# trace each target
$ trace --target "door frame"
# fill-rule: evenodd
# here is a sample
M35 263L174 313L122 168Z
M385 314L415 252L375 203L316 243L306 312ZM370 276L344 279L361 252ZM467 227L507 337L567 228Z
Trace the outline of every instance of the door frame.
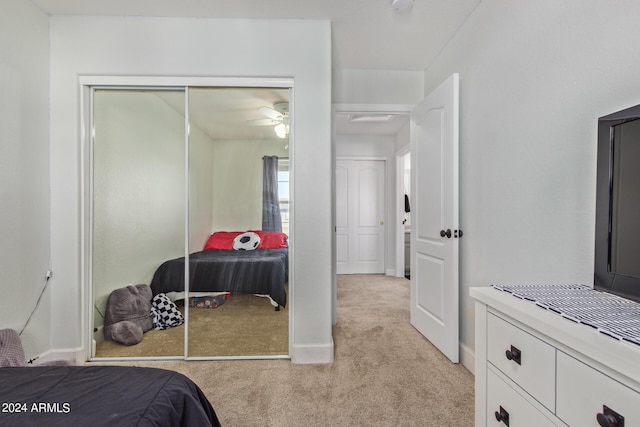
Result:
M103 358L95 358L93 319L94 302L92 281L93 197L92 167L93 143L93 92L96 87L111 88L185 88L185 107L189 106L187 88L196 87L270 87L290 88L290 110L293 111L295 90L293 78L247 77L132 76L82 75L78 77L80 118L80 194L80 277L82 285L83 297L81 302L83 347L86 361L103 362L146 360L244 360L247 356L221 357L188 357L188 309L185 314L185 352L182 356ZM295 240L294 236L295 220L294 182L290 182L290 206L289 263L289 291L288 296L289 312L288 327L289 331L288 356L251 356L250 359L290 359L293 352L294 322L294 291L293 280L295 276ZM187 243L189 226L188 203L188 167L185 171L185 256L189 256ZM289 157L290 176L294 175L295 165L294 117L291 122ZM185 164L188 164L188 126L185 126ZM184 119L188 120L188 112Z
M333 115L350 113L355 114L384 114L405 115L410 117L412 111L417 104L384 104L380 103L374 104L338 103L333 104ZM398 246L404 245L404 240L398 241L398 235L394 232L395 240L395 246L396 262L391 265L396 265L392 272L398 277L404 277L404 267L398 270L397 262L403 254L399 252ZM395 167L396 178L395 179L395 187L398 206L403 208L404 202L398 195L398 181L397 172L398 159L395 164L388 158L387 165L387 178L392 172L390 168ZM332 132L333 138L333 175L334 179L333 192L334 197L333 200L335 206L335 162L337 158L335 154L336 135L334 123L334 128ZM407 140L405 145L396 152L396 160L400 152L404 151L409 152L410 148L410 140ZM334 250L334 257L333 261L334 269L334 291L335 289L335 267L336 263ZM396 224L400 221L394 221L398 218L386 218ZM335 229L335 211L332 220ZM333 244L335 249L335 232ZM397 216L399 211L394 207ZM387 269L384 274L387 274ZM387 238L387 245L389 243Z
M396 152L396 212L404 212L404 169L404 156L411 153L410 143ZM396 252L396 277L404 277L405 257L406 256L404 244L405 234L404 225L401 220L396 220Z
M332 118L339 114L351 113L358 114L376 113L379 114L397 114L410 115L416 104L394 104L374 103L370 104L358 103L334 103L332 106ZM337 321L337 312L336 308L337 302L336 248L336 237L335 230L336 224L335 207L332 212L332 227L335 231L332 235L332 245L334 249L332 253L332 323L335 325ZM334 207L336 202L335 194L335 184L336 142L337 136L335 128L335 119L332 122L332 150L333 154L332 159L332 202ZM397 218L388 218L388 221L393 221ZM396 240L396 252L398 243Z

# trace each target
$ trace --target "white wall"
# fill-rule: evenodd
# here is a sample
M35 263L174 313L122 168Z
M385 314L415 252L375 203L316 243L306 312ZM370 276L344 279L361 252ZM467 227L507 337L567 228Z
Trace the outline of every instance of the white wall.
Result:
M333 71L332 100L333 104L369 104L414 105L422 100L424 79L423 73L418 71L386 70L341 69Z
M213 162L214 141L199 128L191 122L189 135L189 226L188 252L193 253L202 249L212 231L213 213L213 195L214 189L213 170L212 166Z
M395 136L395 151L398 152L402 150L408 149L410 145L410 121L404 126L403 126Z
M460 243L461 346L474 349L474 311L468 288L498 283L592 283L594 242L596 125L597 117L640 103L640 56L636 41L640 39L640 3L636 1L563 0L518 1L484 0L424 75L426 94L452 73L460 72L460 219L464 237Z
M295 124L293 131L294 226L291 253L292 262L293 362L327 362L333 360L333 343L331 333L332 230L331 215L331 50L330 23L326 21L277 21L150 18L111 18L55 16L51 18L51 92L52 260L56 273L52 301L54 309L52 325L54 348L61 350L73 350L86 346L83 322L83 286L80 275L80 200L79 75L265 77L292 78L294 82L293 101Z
M3 0L0 15L0 118L0 237L0 295L0 329L11 328L21 332L44 286L49 263L50 236L49 219L49 68L48 17L27 0ZM49 322L50 318L50 290L46 290L39 307L21 337L27 359L42 353L50 348Z
M262 228L263 156L276 155L281 158L289 156L283 139L274 140L216 141L214 145L213 158L213 173L214 189L213 212L213 231L241 231Z

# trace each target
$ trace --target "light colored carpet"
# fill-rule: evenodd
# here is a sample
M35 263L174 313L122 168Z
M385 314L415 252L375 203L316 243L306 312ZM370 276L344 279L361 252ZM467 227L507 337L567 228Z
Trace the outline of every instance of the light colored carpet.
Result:
M452 364L409 324L409 280L382 276L349 275L338 277L337 324L334 329L335 363L319 365L296 365L286 360L232 361L175 361L134 363L138 366L151 366L174 370L185 374L197 383L211 402L223 426L420 426L472 426L474 406L474 376L461 365Z

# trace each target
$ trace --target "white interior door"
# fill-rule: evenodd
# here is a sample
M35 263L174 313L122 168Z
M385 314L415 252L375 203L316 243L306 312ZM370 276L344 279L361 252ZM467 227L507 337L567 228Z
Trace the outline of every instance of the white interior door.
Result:
M337 274L377 274L384 273L384 229L385 188L384 184L385 162L381 160L336 160L336 268Z
M411 161L412 181L411 185L412 201L410 313L411 324L455 363L459 362L458 271L458 239L462 233L458 230L458 75L454 74L430 94L412 111L411 132Z

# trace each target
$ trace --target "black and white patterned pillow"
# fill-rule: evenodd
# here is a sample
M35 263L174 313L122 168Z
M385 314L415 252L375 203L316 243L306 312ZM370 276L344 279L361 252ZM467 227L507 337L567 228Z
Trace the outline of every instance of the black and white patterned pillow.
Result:
M184 323L184 317L173 302L163 293L160 293L153 297L151 310L155 330L162 330L178 326Z

